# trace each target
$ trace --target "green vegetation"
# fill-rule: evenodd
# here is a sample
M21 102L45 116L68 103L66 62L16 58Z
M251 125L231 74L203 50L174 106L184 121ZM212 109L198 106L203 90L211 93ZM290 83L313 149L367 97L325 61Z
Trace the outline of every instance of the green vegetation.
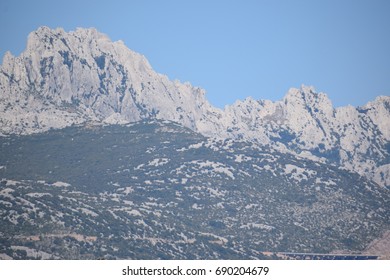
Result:
M108 126L71 127L35 135L0 138L0 190L0 252L17 259L38 258L82 259L234 259L267 258L262 252L271 251L326 253L336 250L360 251L389 227L389 192L353 173L252 145L245 142L209 139L171 122L150 121L127 126L112 125Z

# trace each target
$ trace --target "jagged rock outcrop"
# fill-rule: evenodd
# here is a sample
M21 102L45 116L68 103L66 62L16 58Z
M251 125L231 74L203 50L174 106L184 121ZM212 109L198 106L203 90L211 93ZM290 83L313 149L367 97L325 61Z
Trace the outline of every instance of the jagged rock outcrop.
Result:
M208 133L218 130L217 118L221 115L220 110L212 107L204 97L204 90L194 87L187 83L183 84L176 81L171 81L165 76L154 72L145 57L128 49L122 42L111 42L108 37L92 29L80 29L67 33L61 29L52 30L46 27L42 27L29 35L26 50L18 57L13 57L9 52L5 55L0 73L1 95L1 133L31 133L87 121L124 122L132 122L147 118L167 119L179 122L192 129Z
M145 57L128 49L121 41L113 42L106 36L93 29L78 29L72 32L66 32L61 28L53 30L46 27L42 27L29 35L26 50L17 58L6 52L0 71L0 133L4 135L17 133L27 134L89 122L114 123L123 123L152 118L165 119L177 122L207 136L250 140L258 144L272 146L281 151L292 153L299 156L337 165L365 176L382 186L390 186L390 96L381 96L364 106L356 108L351 106L335 108L325 93L316 93L313 87L303 86L299 89L290 89L283 100L274 102L249 98L229 106L222 110L211 106L206 99L204 90L178 81L170 81L166 76L156 73L149 64Z
M390 97L381 96L364 106L356 108L352 106L334 108L328 97L323 93L316 93L313 87L302 86L301 89L290 89L282 101L273 102L269 101L256 101L250 98L227 107L226 112L231 125L227 128L229 132L236 137L245 137L261 143L266 143L294 153L300 156L338 165L367 177L382 185L390 186L390 179L389 175L390 167L389 163L390 141L389 135L390 129Z

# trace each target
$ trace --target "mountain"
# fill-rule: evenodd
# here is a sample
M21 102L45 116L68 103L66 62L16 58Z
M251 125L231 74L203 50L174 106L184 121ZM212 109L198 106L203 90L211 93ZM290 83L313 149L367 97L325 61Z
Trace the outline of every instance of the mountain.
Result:
M267 258L266 252L319 253L368 253L388 257L390 169L390 96L381 96L363 106L334 108L327 95L307 86L289 90L283 100L277 101L246 99L220 109L214 107L207 101L204 89L169 79L153 70L145 57L128 49L121 41L114 42L94 29L78 29L72 32L42 27L29 35L26 50L17 57L7 52L0 68L0 259L15 258L94 259L98 258L175 259Z
M121 41L113 42L105 35L94 29L78 29L71 33L59 28L54 30L43 26L29 35L26 50L18 57L14 57L7 51L0 69L0 133L4 135L35 133L87 122L112 123L127 123L147 119L161 119L174 121L206 136L249 140L254 142L272 146L281 151L288 152L306 158L337 165L365 176L382 186L390 186L390 96L382 96L362 107L355 108L351 106L334 108L325 93L316 93L313 87L303 86L299 89L290 89L283 100L274 102L249 98L229 106L222 110L214 107L205 99L205 90L177 81L170 81L166 76L156 73L151 67L145 57L128 49Z
M265 252L322 253L359 254L378 240L389 230L390 191L358 175L330 165L304 159L250 142L208 138L178 124L167 121L142 121L130 125L74 126L37 134L0 138L0 228L0 258L27 259L32 258L59 259L264 259L273 256ZM388 257L389 252L376 247L369 250L370 255Z
M274 102L249 98L229 106L222 110L214 107L205 99L205 90L177 81L170 81L166 76L156 73L151 67L145 57L128 49L121 41L113 42L105 35L94 29L78 29L72 32L66 32L60 28L53 30L46 27L41 27L29 35L26 50L18 57L13 57L8 51L4 57L0 72L0 131L1 135L35 133L87 122L113 123L127 123L147 119L162 119L174 121L206 136L248 140L274 147L280 151L287 152L306 158L337 165L365 176L381 186L390 186L390 96L381 96L364 106L356 108L351 106L334 108L325 93L316 93L313 87L303 86L299 89L290 89L283 100Z
M52 30L43 26L29 35L27 47L20 57L14 58L9 52L4 56L1 72L1 109L2 133L31 133L44 131L53 128L59 128L88 121L94 121L112 123L132 122L148 118L167 119L177 121L194 130L206 133L217 129L211 125L217 120L219 111L211 106L205 99L203 90L190 85L170 81L166 76L155 73L143 56L130 50L121 42L111 42L108 37L92 29L78 29L74 32L67 33L60 29Z
M256 101L249 98L243 101L239 101L226 108L231 124L228 128L234 136L252 140L261 143L266 143L277 148L281 151L291 152L299 156L319 161L337 165L365 176L382 186L390 186L390 96L382 96L362 107L355 108L351 106L337 108L333 108L331 101L324 93L316 93L313 87L302 86L301 89L290 89L282 101L273 102L269 101Z

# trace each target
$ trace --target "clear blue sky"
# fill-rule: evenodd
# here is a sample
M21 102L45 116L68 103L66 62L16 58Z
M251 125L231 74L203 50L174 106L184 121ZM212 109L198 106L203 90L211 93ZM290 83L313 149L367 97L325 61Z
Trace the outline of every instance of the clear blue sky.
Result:
M156 71L168 75L170 79L178 79L206 89L208 98L213 105L220 107L248 96L258 99L280 100L290 87L298 87L302 84L313 85L316 89L327 93L336 107L349 104L362 105L380 95L390 95L390 1L370 0L297 0L215 1L209 0L175 1L171 0L85 1L80 0L42 1L0 0L0 57L8 50L17 56L25 49L27 34L43 25L53 28L62 27L67 31L73 30L77 27L95 27L115 41L121 39L129 48L145 55Z

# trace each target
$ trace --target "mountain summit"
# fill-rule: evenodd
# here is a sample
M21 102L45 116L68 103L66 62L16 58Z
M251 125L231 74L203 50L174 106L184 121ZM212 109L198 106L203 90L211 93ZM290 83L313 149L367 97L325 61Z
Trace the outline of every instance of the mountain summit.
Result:
M46 131L52 128L59 128L92 122L99 123L121 124L148 119L162 119L176 122L206 136L248 140L257 144L271 146L279 151L291 153L304 158L332 164L358 173L382 186L390 186L390 96L381 96L364 106L355 108L351 106L334 108L326 94L316 92L313 87L303 86L299 89L290 89L282 101L255 100L251 98L236 102L222 110L211 106L205 97L205 90L188 84L170 80L165 76L155 72L144 56L130 50L121 41L113 42L105 35L94 29L78 29L69 33L59 28L54 30L47 27L41 27L29 35L26 50L17 58L7 51L0 69L0 133L4 135L13 134L28 134Z
M67 33L60 29L52 30L46 27L42 27L29 35L27 48L17 59L7 52L1 70L1 83L2 99L7 100L2 109L2 133L26 133L37 132L51 128L58 128L87 121L95 121L112 123L137 121L148 118L168 119L179 122L194 130L206 132L208 128L212 131L211 123L215 122L212 116L217 112L205 99L203 90L190 85L171 81L165 76L154 72L145 57L128 49L122 42L111 42L108 37L92 29L80 29ZM20 113L14 112L21 109Z

